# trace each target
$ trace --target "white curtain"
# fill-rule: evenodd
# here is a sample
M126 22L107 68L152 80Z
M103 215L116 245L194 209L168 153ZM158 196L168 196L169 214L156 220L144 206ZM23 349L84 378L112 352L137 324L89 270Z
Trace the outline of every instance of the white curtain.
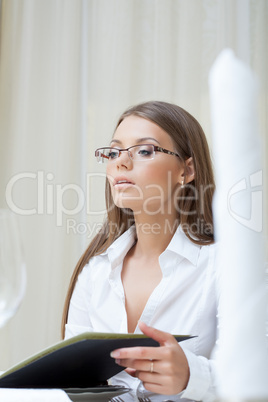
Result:
M94 162L94 149L108 144L117 118L125 108L138 102L155 99L177 103L189 111L199 120L211 143L210 110L208 94L208 72L215 58L224 47L232 47L237 56L248 63L258 76L260 84L259 113L264 149L267 149L267 75L268 67L267 36L268 4L265 0L30 0L2 0L0 34L0 207L11 207L19 212L27 266L28 284L25 299L17 314L4 329L0 330L0 371L60 339L60 322L63 303L70 276L77 260L102 221L104 205L104 170Z

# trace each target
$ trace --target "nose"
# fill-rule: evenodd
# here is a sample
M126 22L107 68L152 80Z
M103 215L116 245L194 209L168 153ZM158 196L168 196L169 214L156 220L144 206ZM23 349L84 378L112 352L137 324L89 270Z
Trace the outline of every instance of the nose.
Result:
M122 166L127 168L128 170L131 166L132 168L132 160L129 155L129 152L127 151L121 151L119 157L117 159L117 166L118 168L122 167Z

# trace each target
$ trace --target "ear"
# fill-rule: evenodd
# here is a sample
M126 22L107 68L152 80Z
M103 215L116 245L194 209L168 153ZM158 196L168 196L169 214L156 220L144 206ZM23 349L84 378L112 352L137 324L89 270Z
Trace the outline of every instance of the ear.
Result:
M184 185L194 180L195 176L195 170L192 156L185 161L185 167L182 172L180 176L180 183Z

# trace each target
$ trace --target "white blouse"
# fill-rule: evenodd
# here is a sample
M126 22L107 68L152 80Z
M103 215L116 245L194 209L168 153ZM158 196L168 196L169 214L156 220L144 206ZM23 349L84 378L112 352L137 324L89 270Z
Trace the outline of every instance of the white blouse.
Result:
M215 345L217 334L217 309L218 301L216 289L216 270L215 261L216 245L199 246L190 241L179 226L165 251L159 256L159 261L162 272L162 279L149 298L140 319L149 325L169 333L198 336L180 343L188 360L190 371L190 378L186 389L179 394L166 396L153 394L145 389L139 379L132 377L123 371L112 378L111 384L122 385L133 389L132 394L123 395L124 401L131 401L147 396L152 400L161 402L166 399L177 401L187 400L206 401L211 401L215 399L215 369L211 354ZM128 333L124 291L121 279L122 264L125 256L136 240L135 226L133 226L110 246L106 252L92 258L80 274L71 299L68 318L66 326L66 339L86 331ZM138 326L134 333L140 333Z

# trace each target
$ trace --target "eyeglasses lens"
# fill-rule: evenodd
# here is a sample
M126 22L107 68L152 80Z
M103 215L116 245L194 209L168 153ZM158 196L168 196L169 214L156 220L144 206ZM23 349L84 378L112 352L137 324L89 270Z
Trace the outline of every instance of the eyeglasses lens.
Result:
M95 155L97 159L98 163L104 163L112 161L116 159L120 156L121 152L128 152L129 157L133 160L136 161L142 161L154 159L155 152L154 150L154 146L152 145L139 145L137 146L133 146L129 148L126 150L122 150L114 148L108 148L98 149L95 154Z
M153 159L154 159L154 154L155 154L153 145L139 145L141 146L136 146L132 148L132 151L133 155L132 159L142 161Z

